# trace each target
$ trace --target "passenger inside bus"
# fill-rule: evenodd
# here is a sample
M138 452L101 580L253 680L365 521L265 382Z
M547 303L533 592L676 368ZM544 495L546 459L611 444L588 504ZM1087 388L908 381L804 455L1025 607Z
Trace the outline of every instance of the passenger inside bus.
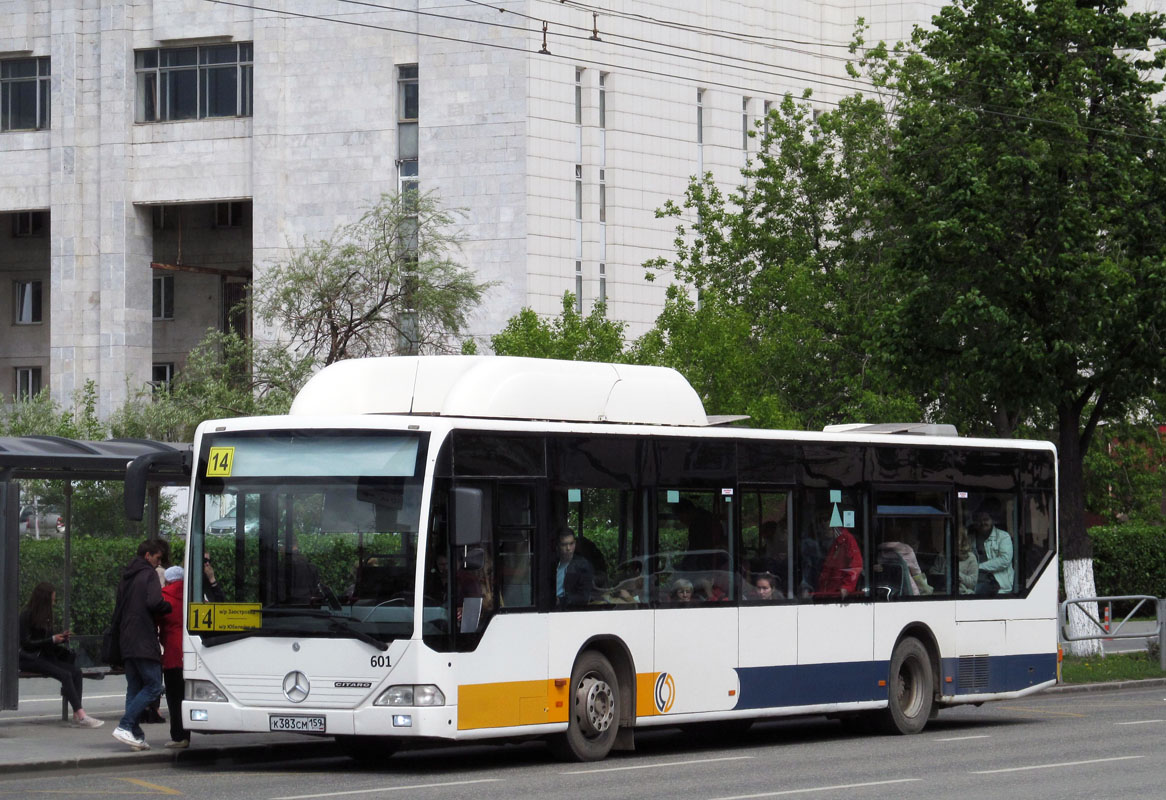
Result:
M863 559L861 550L854 536L844 527L831 526L827 529L830 540L823 562L814 596L821 598L845 598L856 593L863 571Z
M674 603L688 604L694 602L694 587L692 582L683 578L679 578L674 581L670 593L670 600Z
M982 510L975 513L969 532L972 545L979 563L979 571L975 591L976 595L989 595L1011 592L1013 583L1013 556L1014 550L1011 534L997 527L991 514L987 511Z
M779 597L778 593L777 580L775 576L767 573L762 573L754 576L754 599L763 602L773 602Z
M960 594L974 594L978 578L979 568L979 563L971 544L969 535L966 530L960 529L958 536L958 578Z
M555 572L555 589L556 605L560 608L586 605L590 602L594 588L594 571L589 561L584 557L576 553L576 535L570 528L563 527L558 532L556 537L558 553L558 561Z

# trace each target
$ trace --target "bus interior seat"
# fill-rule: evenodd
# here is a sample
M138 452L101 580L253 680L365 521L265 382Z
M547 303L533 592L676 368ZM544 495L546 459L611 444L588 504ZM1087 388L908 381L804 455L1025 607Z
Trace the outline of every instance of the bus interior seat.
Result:
M876 596L884 596L884 599L895 599L902 596L910 596L910 591L906 584L910 573L900 557L897 562L891 561L882 561L874 563L872 581Z

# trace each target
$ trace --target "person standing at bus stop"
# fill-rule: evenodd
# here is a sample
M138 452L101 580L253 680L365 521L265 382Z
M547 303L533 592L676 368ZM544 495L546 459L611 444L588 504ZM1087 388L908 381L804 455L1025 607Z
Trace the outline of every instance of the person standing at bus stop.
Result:
M181 707L184 691L182 640L183 622L184 569L180 566L170 566L165 572L166 583L161 593L172 609L160 617L158 624L159 637L162 648L162 659L161 663L164 689L169 715L171 741L164 746L169 749L185 749L190 744L190 733L184 729Z
M118 632L127 685L125 712L113 734L114 738L136 750L150 750L140 723L142 712L162 694L161 649L157 634L155 618L171 611L171 604L164 599L155 571L162 559L162 548L157 541L148 540L139 545L137 554L124 570L117 594L117 605L120 609Z

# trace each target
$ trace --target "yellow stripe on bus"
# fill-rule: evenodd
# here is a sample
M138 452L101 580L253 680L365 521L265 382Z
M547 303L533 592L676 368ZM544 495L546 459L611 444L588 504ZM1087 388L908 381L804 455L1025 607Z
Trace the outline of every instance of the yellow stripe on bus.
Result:
M523 681L462 685L458 688L458 729L462 730L542 724L567 721L569 709L567 680L560 680L562 686L556 686L556 680Z
M569 678L541 681L521 681L460 685L458 689L458 730L468 730L564 722L568 721L570 705ZM659 715L654 699L656 682L660 673L637 674L637 695L636 712L639 717Z

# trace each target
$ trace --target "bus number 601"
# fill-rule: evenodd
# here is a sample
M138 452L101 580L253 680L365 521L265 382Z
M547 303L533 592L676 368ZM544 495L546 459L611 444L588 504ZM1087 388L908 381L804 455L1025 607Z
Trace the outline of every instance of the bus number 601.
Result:
M370 666L374 668L382 667L387 668L391 666L390 659L388 655L373 655L370 659Z

